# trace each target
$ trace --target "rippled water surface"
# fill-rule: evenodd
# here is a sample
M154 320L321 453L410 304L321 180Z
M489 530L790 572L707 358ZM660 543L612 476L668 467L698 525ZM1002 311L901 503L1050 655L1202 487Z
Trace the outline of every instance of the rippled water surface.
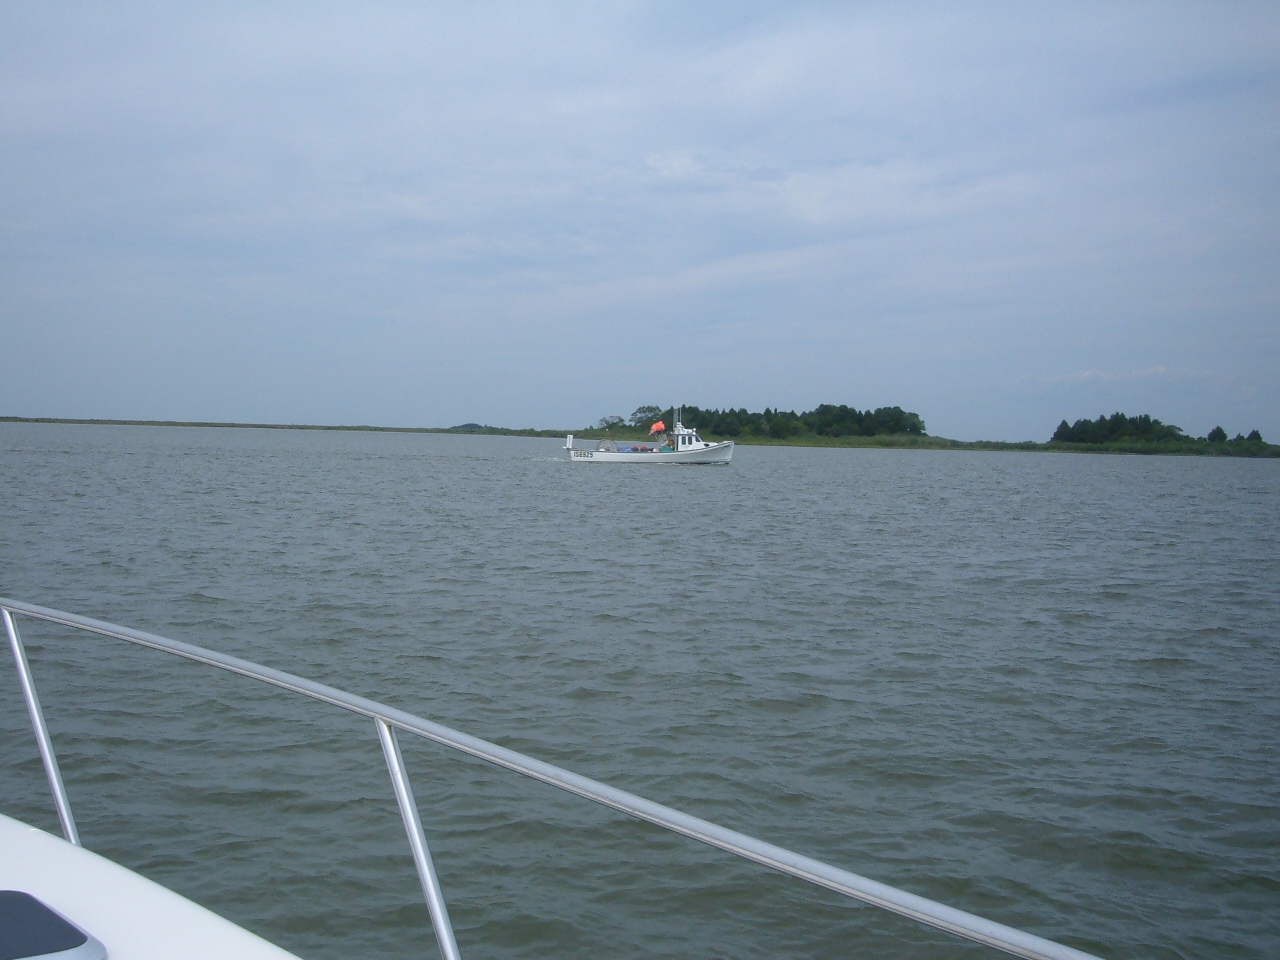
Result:
M1113 958L1280 956L1280 463L1218 459L740 447L728 468L578 465L557 460L560 441L371 433L0 424L0 593L193 642L341 686L914 892ZM85 842L310 959L420 956L435 949L371 723L152 651L20 620ZM482 764L406 738L405 753L464 957L967 957L998 955L828 894ZM10 663L0 661L0 811L54 831L57 825Z

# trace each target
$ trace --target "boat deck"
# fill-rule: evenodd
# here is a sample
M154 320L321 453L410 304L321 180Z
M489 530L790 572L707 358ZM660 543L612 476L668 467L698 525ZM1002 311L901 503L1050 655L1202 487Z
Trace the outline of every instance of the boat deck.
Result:
M0 889L21 891L31 894L103 944L110 960L227 960L298 960L297 957L170 890L88 850L9 817L0 815Z

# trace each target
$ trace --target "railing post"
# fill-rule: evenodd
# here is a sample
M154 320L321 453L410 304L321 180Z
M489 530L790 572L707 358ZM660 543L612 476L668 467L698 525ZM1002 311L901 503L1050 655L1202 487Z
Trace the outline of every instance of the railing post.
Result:
M376 717L375 722L389 771L440 950L444 960L461 960L444 899L433 864L394 728L380 717Z
M80 841L61 774L58 762L44 718L24 648L12 614L9 609L0 609L12 651L27 707L65 838L74 845L80 845Z

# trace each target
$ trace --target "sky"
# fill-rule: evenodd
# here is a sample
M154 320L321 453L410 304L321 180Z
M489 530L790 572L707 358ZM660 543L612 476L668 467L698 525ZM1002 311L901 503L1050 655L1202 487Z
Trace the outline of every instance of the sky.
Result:
M1145 412L1201 436L1214 426L1280 439L1280 4L1049 3L141 4L121 2L0 5L0 415L419 426L473 423L574 429L646 404L807 410L821 403L903 407L921 414L930 433L959 439L1046 440L1062 419Z

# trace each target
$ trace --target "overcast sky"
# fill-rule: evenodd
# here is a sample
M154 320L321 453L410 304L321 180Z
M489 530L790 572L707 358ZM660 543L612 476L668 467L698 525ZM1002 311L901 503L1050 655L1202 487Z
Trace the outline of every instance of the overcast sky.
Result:
M1280 4L949 4L197 5L108 3L0 5L0 415L444 426L472 420L506 426L575 427L649 403L805 410L823 402L918 411L931 433L965 439L1047 439L1060 419L1144 411L1201 436L1215 424L1280 442Z

